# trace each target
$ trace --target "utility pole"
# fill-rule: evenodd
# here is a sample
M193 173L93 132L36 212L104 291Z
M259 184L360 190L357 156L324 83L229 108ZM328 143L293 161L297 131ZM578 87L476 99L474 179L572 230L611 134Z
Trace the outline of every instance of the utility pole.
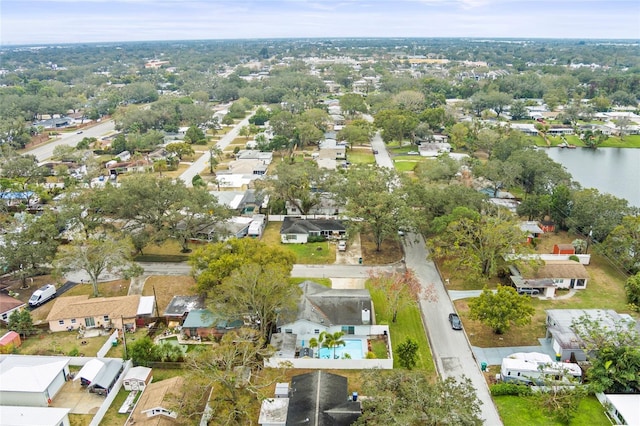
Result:
M123 345L123 360L125 360L127 359L127 355L126 336L126 328L124 322L123 316L121 316L122 331Z

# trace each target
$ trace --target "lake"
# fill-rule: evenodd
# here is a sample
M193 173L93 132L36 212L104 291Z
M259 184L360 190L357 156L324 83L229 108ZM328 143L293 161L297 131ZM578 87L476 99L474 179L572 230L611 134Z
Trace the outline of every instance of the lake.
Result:
M600 148L596 149L580 148L572 149L550 148L544 150L553 160L563 165L572 176L574 180L580 183L582 187L598 189L602 193L609 193L617 197L628 200L631 205L640 207L640 149L622 148Z

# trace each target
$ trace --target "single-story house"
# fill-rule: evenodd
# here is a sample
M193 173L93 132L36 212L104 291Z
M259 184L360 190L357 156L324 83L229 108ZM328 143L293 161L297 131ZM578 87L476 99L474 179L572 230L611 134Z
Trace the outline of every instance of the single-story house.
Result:
M183 296L177 295L172 298L164 311L163 315L166 319L169 327L181 326L188 313L193 310L206 308L205 299L201 296Z
M303 424L313 426L349 426L359 419L362 413L361 403L350 396L346 377L318 370L310 373L294 376L291 383L291 394L289 401L286 424L291 425Z
M346 236L346 228L341 221L330 219L304 219L297 217L286 216L283 221L280 232L282 243L307 243L309 237L342 238Z
M560 355L563 360L574 358L577 361L586 361L587 355L583 349L583 343L581 339L574 330L574 322L579 321L582 317L586 317L601 324L605 327L613 327L617 323L634 323L638 333L640 333L640 323L635 321L632 317L627 314L620 314L612 310L592 309L551 309L546 311L547 318L546 321L547 327L546 338L552 341L552 345L555 352Z
M250 216L258 212L261 207L266 207L265 201L268 201L268 195L258 193L253 189L248 189L244 191L210 191L211 195L215 196L219 203L234 211L238 214L244 216Z
M555 297L556 288L573 289L585 289L589 278L589 274L582 263L571 260L546 260L543 265L536 269L528 269L521 271L514 268L510 268L512 272L511 280L516 289L527 288L538 289L540 293L549 298Z
M3 426L70 426L70 421L68 415L71 409L67 408L41 407L9 406L0 406L0 419Z
M129 369L125 374L123 378L123 385L124 389L128 391L137 390L144 390L147 385L152 381L153 377L151 368L142 366L137 366Z
M26 303L20 300L0 292L0 320L7 323L10 316L14 311L18 311L26 307Z
M198 309L189 311L182 325L182 329L185 334L192 338L220 337L230 330L236 329L242 327L245 323L241 320L226 320L221 318L217 315L206 309Z
M13 349L21 346L21 340L20 336L17 332L13 331L9 331L3 335L0 339L0 353L4 353L1 351L9 348Z
M131 330L136 330L136 317L140 301L140 295L135 295L112 297L91 298L87 295L60 297L55 300L52 308L46 319L52 332L74 330L82 327L86 329L95 328L114 328L121 329L125 327Z
M300 284L301 294L295 313L284 313L280 315L277 325L277 333L288 334L296 336L296 346L301 347L312 338L317 338L321 332L325 331L331 333L341 331L346 335L354 335L367 336L371 334L371 325L375 322L372 316L372 303L369 291L365 289L334 289L323 286L312 281L307 280Z
M83 387L87 387L90 392L107 395L113 387L124 368L124 364L122 360L118 359L92 359L86 363L76 375L73 381L80 380Z
M170 409L172 402L170 398L181 394L184 381L183 377L179 376L149 384L142 393L131 415L125 425L148 426L161 426L178 424L177 420L178 414Z
M572 135L575 133L573 127L569 126L565 127L550 127L547 133L553 136L568 135Z
M70 357L44 356L2 355L0 359L0 405L40 407L48 407L57 394L69 378L69 367Z
M611 420L613 424L620 425L640 425L640 399L640 395L636 394L596 394L606 411L607 417Z

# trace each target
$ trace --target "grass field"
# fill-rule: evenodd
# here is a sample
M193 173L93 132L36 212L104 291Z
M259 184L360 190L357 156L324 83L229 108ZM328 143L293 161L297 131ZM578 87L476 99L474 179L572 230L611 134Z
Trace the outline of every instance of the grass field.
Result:
M532 426L562 426L562 423L555 420L546 412L537 405L534 397L503 396L493 397L504 426L519 426L523 425ZM604 413L604 408L594 396L590 396L580 401L578 412L576 416L569 424L571 426L580 426L584 425L595 426L608 426L611 424Z
M353 164L375 164L375 159L374 155L370 149L364 150L359 150L353 149L347 153L347 160Z
M435 368L423 325L422 319L419 308L417 305L407 307L398 312L397 321L393 324L390 314L386 312L387 308L387 296L382 292L373 290L368 287L370 291L375 308L376 322L379 324L388 324L389 326L392 345L394 350L401 343L410 337L418 343L419 348L417 363L415 368L420 369L435 375ZM394 368L400 368L396 356L394 359Z
M394 168L399 172L413 172L418 164L423 161L412 159L403 159L406 157L397 157L394 160Z
M174 295L193 295L197 294L195 286L195 280L190 276L151 276L146 279L142 294L145 296L155 295L159 314L162 315Z

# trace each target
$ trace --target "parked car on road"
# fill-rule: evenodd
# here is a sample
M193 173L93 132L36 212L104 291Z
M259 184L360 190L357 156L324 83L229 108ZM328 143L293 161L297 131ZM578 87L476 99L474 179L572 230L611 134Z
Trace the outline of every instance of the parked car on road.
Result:
M462 325L461 321L459 317L456 313L450 313L449 316L449 322L451 323L451 327L455 330L462 330Z

